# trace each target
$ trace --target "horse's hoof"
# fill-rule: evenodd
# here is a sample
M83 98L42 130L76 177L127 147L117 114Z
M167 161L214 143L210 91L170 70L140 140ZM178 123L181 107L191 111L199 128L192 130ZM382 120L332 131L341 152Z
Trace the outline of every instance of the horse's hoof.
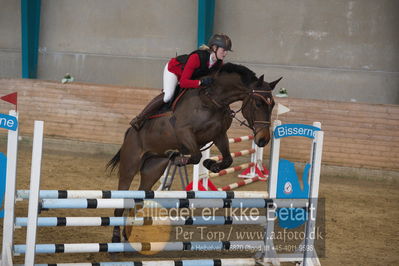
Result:
M212 170L211 170L212 166L216 164L216 161L215 160L207 159L203 161L203 165L204 167L213 172Z
M209 170L213 172L213 173L217 173L221 171L222 170L221 167L220 167L216 164L214 164Z
M121 241L121 237L119 236L113 236L112 239L112 243L120 243Z

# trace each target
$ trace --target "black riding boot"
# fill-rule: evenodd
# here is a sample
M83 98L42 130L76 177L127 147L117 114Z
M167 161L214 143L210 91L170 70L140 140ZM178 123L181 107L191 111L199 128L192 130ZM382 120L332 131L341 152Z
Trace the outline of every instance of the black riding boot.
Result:
M144 123L147 118L153 115L161 108L164 103L163 101L164 93L161 93L153 99L150 102L142 111L141 113L131 120L130 125L136 129L136 130L140 130Z

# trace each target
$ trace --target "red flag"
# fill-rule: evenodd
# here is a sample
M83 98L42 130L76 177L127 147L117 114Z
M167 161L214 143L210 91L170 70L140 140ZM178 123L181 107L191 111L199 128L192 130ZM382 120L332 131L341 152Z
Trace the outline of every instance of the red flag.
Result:
M0 99L15 105L17 106L17 92L13 92L15 93L11 93L7 95L0 97Z
M1 99L8 102L13 104L16 105L17 105L17 92L15 92L10 94L9 94L2 97L0 97L0 99Z

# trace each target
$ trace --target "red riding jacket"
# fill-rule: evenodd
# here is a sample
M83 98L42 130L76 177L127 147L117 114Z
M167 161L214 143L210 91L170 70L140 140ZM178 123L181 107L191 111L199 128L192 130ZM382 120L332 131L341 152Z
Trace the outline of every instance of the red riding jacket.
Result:
M197 88L200 86L200 82L197 78L207 75L212 71L216 70L223 64L222 60L217 60L209 69L210 52L201 50L197 50L188 55L182 55L189 58L180 59L183 56L179 56L170 60L168 64L168 70L176 75L179 81L180 88Z

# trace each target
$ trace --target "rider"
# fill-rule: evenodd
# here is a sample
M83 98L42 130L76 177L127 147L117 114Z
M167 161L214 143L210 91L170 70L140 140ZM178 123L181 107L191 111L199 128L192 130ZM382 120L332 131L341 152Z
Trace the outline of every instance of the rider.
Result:
M208 46L204 45L197 50L188 55L182 55L171 59L165 66L163 76L163 92L152 100L144 109L141 113L130 122L131 125L138 130L141 128L146 118L152 115L161 108L163 104L169 102L172 98L174 94L176 86L179 83L180 88L198 88L202 86L209 86L214 80L210 77L200 78L209 74L213 71L218 69L223 64L223 60L231 49L232 45L231 39L227 35L221 34L214 34L209 41Z

